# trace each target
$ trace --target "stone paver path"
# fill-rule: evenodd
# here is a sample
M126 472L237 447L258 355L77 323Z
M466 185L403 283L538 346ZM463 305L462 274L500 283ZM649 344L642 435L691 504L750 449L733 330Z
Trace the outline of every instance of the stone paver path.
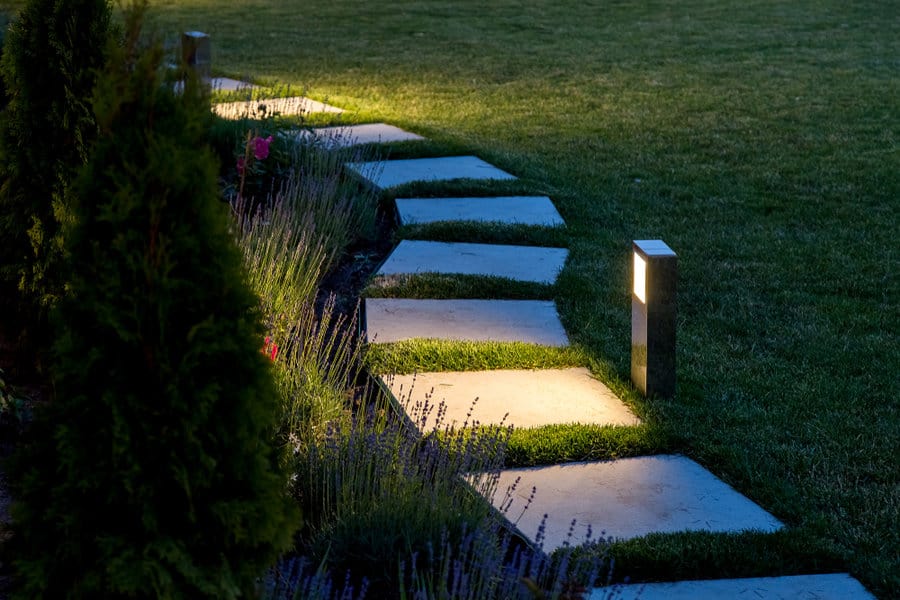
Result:
M489 180L514 180L516 177L474 156L457 156L455 157L391 160L379 162L357 162L349 163L345 166L358 176L378 189L385 189L413 182L425 182L448 181L462 179Z
M210 82L211 86L214 91L231 91L250 90L257 87L251 83L226 77L213 77Z
M343 113L342 109L303 97L292 97L288 98L281 98L221 103L213 105L213 112L224 119L257 118L277 113L285 115L298 115L318 113L329 113L336 114Z
M414 375L395 375L382 378L397 400L411 405L428 402L434 409L425 418L416 421L425 434L435 428L437 417L437 405L443 404L444 410L442 426L451 425L458 428L468 421L469 426L475 420L484 425L503 424L523 428L555 424L575 423L605 425L635 425L641 423L626 405L585 368L418 373Z
M410 240L402 240L378 271L377 275L390 275L431 273L491 276L545 284L554 283L566 260L568 250L560 248L546 248L523 246L437 242Z
M819 574L811 575L732 579L622 585L613 586L616 600L841 600L875 600L873 596L856 580L846 574ZM588 600L606 600L611 588L602 588L594 591Z
M525 535L534 541L544 515L548 515L545 527L544 550L548 551L563 546L574 518L576 523L571 545L581 544L590 525L595 539L604 530L605 535L620 539L628 539L656 532L666 533L688 531L733 532L747 530L775 531L784 527L779 521L695 462L683 456L662 455L502 471L498 488L501 493L518 480L515 493L516 499L507 515ZM519 518L533 487L536 491L533 501ZM502 496L491 500L499 507L505 501Z
M452 300L368 298L365 302L367 342L383 343L420 338L474 341L520 342L554 346L568 346L568 339L558 317L555 305L552 301L506 300Z
M426 138L385 123L338 126L299 130L294 135L299 139L303 139L313 137L328 148L340 148L366 144L372 144L411 141L420 141Z
M511 196L505 197L422 198L396 198L396 205L401 225L456 221L470 221L486 223L518 224L548 226L562 226L564 222L550 199L545 196Z
M543 548L549 550L567 543L579 544L591 525L595 539L601 535L625 539L658 532L756 530L770 532L784 527L777 519L687 457L661 455L503 471L494 504L504 503L503 491L515 484L514 503L507 515L525 536L535 537L543 521ZM392 393L412 406L418 403L444 404L444 424L507 422L522 427L569 422L633 425L639 422L626 407L585 369L445 373L390 377L385 382ZM366 299L366 340L375 344L414 338L515 341L561 346L569 344L552 301L376 299ZM592 591L590 600L600 600L612 592L624 600L743 598L757 600L868 600L872 597L856 580L844 574L617 586ZM495 198L408 198L395 201L401 224L465 221L556 226L564 224L548 197L499 197ZM499 266L500 256L482 264L484 250L466 251L479 245L403 242L381 268L381 275L427 272L482 273L522 276L516 263L531 265L541 261L522 257L522 249L506 254L507 266ZM384 189L416 181L431 182L460 179L512 179L516 178L474 156L347 164L347 168L373 186ZM370 138L365 130L356 130L357 139L390 141L406 132L372 128ZM434 425L434 416L418 424L426 431ZM535 489L529 508L522 510ZM473 398L479 399L470 415ZM551 267L554 276L562 266Z

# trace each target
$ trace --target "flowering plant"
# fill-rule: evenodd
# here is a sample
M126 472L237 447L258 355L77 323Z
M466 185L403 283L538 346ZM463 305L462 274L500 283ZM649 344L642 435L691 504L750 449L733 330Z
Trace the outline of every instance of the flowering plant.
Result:
M266 336L264 341L264 345L261 351L262 353L270 358L274 362L278 353L278 345L273 342L270 336Z
M271 147L274 139L272 135L265 137L257 135L255 131L248 131L241 153L236 157L236 168L240 181L240 193L242 197L247 176L263 176L275 169L266 163L275 161L267 161L270 155Z

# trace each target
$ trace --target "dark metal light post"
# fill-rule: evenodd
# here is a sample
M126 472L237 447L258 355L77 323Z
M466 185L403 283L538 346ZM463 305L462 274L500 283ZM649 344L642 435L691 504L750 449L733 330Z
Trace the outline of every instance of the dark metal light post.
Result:
M632 347L631 374L634 385L646 396L674 397L676 384L676 313L677 255L662 240L634 240L633 245L633 267L634 277L632 299Z

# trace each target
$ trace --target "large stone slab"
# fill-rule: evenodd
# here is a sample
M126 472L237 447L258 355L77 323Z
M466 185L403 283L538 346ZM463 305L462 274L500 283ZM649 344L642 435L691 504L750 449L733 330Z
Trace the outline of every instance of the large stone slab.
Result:
M616 600L806 600L875 600L874 596L863 587L861 583L847 574L818 574L791 576L712 580L620 585L594 589L588 600L604 600L614 593Z
M619 539L629 539L653 533L669 533L687 531L733 532L748 530L774 531L784 527L779 521L695 462L683 456L664 455L584 463L574 463L544 467L506 470L501 473L497 496L491 500L497 507L503 503L502 492L520 478L514 494L514 503L506 516L527 536L534 540L544 515L548 515L545 525L544 549L548 551L563 546L573 519L576 523L571 545L583 543L589 524L595 538L601 534ZM536 491L532 504L520 515L534 486Z
M512 180L517 178L475 156L456 156L450 157L347 163L347 168L375 187L385 189L413 182L424 182L447 181L461 179L494 180Z
M476 275L492 276L546 284L554 283L566 260L568 249L523 246L402 240L379 269L376 275L388 275L430 273Z
M326 127L294 131L294 136L298 139L306 139L313 138L319 143L328 148L342 148L365 144L413 141L420 141L427 138L404 130L394 126L382 123Z
M523 428L555 424L578 423L604 425L635 425L641 422L623 402L585 368L539 370L495 370L491 371L419 373L415 375L395 375L382 378L394 396L412 412L415 406L430 405L431 411L410 415L424 433L448 425L459 427L476 420L482 424L503 424ZM442 405L442 423L437 423L437 405ZM473 401L478 398L473 409Z
M521 342L553 346L568 346L568 339L557 314L555 303L550 301L512 300L450 300L388 299L369 298L365 300L366 322L366 338L368 342L385 343L417 338L429 338L451 340Z
M214 91L233 91L248 90L258 87L248 82L225 77L213 77L211 80L211 86Z
M303 97L290 97L213 104L212 111L219 116L226 119L257 118L278 113L285 115L300 115L318 113L343 113L342 109Z
M510 196L504 197L419 198L396 198L396 204L401 225L456 221L470 221L488 223L518 224L544 226L556 226L565 225L563 220L549 197L543 196Z

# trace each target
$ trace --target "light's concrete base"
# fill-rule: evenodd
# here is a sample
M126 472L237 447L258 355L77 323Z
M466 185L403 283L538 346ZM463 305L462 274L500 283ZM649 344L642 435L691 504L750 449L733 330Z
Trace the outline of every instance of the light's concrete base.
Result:
M570 545L583 543L589 525L595 538L599 536L628 539L659 532L666 533L694 530L721 532L733 532L747 530L775 531L784 527L778 520L716 477L696 462L682 456L663 455L586 463L574 463L536 468L507 470L501 473L498 490L504 490L520 478L512 507L506 516L526 535L533 539L540 527L542 516L548 515L543 546L547 552L559 547L565 542L573 519L577 522ZM532 505L519 517L533 486L537 490ZM505 501L499 495L491 501L498 507Z
M440 198L396 198L396 204L401 225L424 224L451 221L470 221L486 223L496 223L547 226L561 226L565 223L548 196L511 196L507 197Z
M550 284L554 283L566 260L568 250L560 248L546 248L522 246L402 240L378 271L376 275L396 275L400 274L433 273L492 276L539 283Z
M820 574L812 575L676 582L621 585L595 589L587 600L602 600L613 597L617 600L840 600L872 600L876 599L858 581L847 574Z
M576 423L606 425L635 425L641 422L605 385L596 379L584 368L420 373L415 375L395 375L382 378L395 397L406 406L408 411L415 412L412 407L428 404L432 409L426 414L409 414L424 433L450 425L457 428L474 421L486 425L501 424L524 428L555 424ZM442 423L437 423L438 408L443 403Z
M568 339L557 314L555 303L550 301L510 300L450 300L386 299L370 298L365 300L366 322L366 340L371 343L385 343L417 338L476 341L522 342L553 346L568 346Z
M424 182L447 181L459 179L494 180L512 180L517 178L475 156L457 156L452 157L394 160L379 162L356 162L346 164L347 168L372 185L380 189L385 189L413 182Z

